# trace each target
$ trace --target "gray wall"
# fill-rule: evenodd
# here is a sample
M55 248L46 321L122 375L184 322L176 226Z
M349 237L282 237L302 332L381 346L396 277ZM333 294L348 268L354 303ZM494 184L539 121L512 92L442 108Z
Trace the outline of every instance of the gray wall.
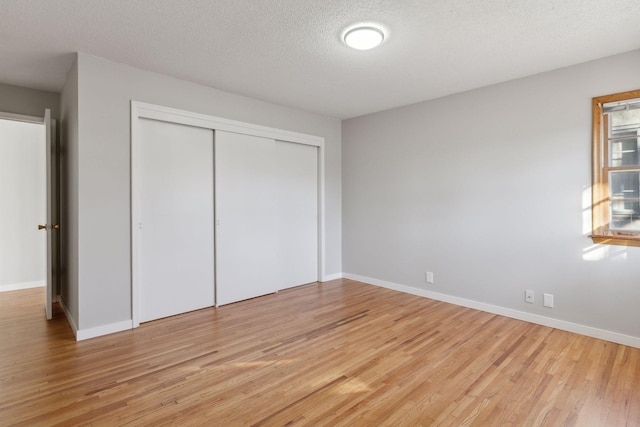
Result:
M559 319L640 338L640 320L637 306L640 299L640 247L595 246L587 236L590 231L591 97L640 88L640 50L609 58L422 103L343 121L343 272L353 274ZM542 307L542 292L555 294L555 309ZM535 305L524 303L525 288L536 291ZM427 286L423 278L427 270L435 273L435 283Z
M60 163L62 171L61 178L61 204L63 213L60 223L61 236L62 276L61 297L77 327L79 321L79 284L78 280L79 262L78 237L78 190L79 186L78 159L79 144L78 125L79 112L78 107L78 64L76 59L69 71L61 97L61 126Z
M60 94L53 92L43 91L5 84L0 83L0 111L39 117L43 117L45 108L50 108L52 119L59 119L60 101Z
M77 171L69 174L77 179L77 218L72 220L77 228L78 245L77 253L70 252L71 264L77 261L78 279L70 284L79 294L79 328L84 329L131 320L130 149L130 101L134 100L324 137L326 142L326 195L327 247L326 274L341 273L341 129L339 120L267 103L145 71L81 53L78 57L78 121Z

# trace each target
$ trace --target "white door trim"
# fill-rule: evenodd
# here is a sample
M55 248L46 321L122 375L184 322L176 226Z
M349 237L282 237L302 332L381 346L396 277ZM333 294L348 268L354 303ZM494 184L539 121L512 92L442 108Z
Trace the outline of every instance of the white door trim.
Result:
M139 152L140 138L138 130L139 119L150 119L210 129L263 137L283 141L309 145L318 147L318 280L325 281L325 165L324 138L305 134L216 117L132 100L131 105L131 255L132 323L134 328L139 326L139 270L138 265L140 256L138 252L140 248L139 235L137 228L139 213L139 187L136 167L141 161Z

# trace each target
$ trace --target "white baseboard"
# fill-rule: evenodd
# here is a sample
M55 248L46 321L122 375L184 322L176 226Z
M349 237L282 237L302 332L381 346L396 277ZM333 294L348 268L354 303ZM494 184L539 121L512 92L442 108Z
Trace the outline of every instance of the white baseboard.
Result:
M636 348L640 348L640 337L635 337L571 322L548 317L480 302L403 285L348 273L343 273L344 278L349 279L414 295L428 298L507 317L554 328L616 343Z
M132 320L127 320L119 322L103 325L96 327L78 330L76 334L76 340L79 341L97 337L113 333L127 330L131 330L133 327Z
M64 299L60 296L59 295L58 300L58 301L73 332L77 340L77 336L78 334L77 331L78 329L72 316L68 308L65 303Z
M26 289L40 287L45 287L45 281L34 281L32 282L26 282L0 285L0 292L6 292L10 291Z
M336 274L326 275L322 278L321 282L327 282L329 281L343 278L343 273L334 273Z
M79 330L62 298L60 298L60 303L64 313L73 331L77 341L80 341L105 335L126 330L132 330L132 320L123 321L91 328L83 329Z

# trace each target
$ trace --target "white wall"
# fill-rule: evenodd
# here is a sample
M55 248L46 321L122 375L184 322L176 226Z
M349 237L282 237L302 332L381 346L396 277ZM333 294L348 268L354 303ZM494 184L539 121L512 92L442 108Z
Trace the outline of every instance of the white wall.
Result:
M44 125L0 119L0 290L11 290L44 285L46 268L45 251L46 235L44 231L38 231L37 224L46 224L45 161L45 130Z
M587 236L590 231L591 97L640 88L640 50L609 58L430 101L348 120L343 123L343 271L352 274L588 326L640 338L638 306L640 299L640 247L595 246ZM542 292L555 294L555 309L542 307ZM524 289L535 290L536 301L534 305L524 303ZM427 286L423 278L427 270L435 273L435 284Z
M236 120L324 137L326 145L326 205L327 241L326 274L335 274L341 271L341 127L340 120L279 106L205 87L80 53L78 57L78 122L77 171L69 172L77 184L77 219L69 219L77 229L78 246L77 253L70 252L70 265L77 263L78 278L69 285L76 288L70 291L78 296L78 329L83 330L99 328L103 333L110 324L118 326L131 319L130 146L130 101L135 100Z

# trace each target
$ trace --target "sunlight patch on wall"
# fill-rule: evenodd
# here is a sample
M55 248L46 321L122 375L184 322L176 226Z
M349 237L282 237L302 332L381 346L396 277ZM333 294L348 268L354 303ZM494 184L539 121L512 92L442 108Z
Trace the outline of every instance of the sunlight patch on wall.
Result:
M618 246L594 244L584 249L582 257L584 261L600 261L609 259L615 261L627 261L627 251L626 247Z

